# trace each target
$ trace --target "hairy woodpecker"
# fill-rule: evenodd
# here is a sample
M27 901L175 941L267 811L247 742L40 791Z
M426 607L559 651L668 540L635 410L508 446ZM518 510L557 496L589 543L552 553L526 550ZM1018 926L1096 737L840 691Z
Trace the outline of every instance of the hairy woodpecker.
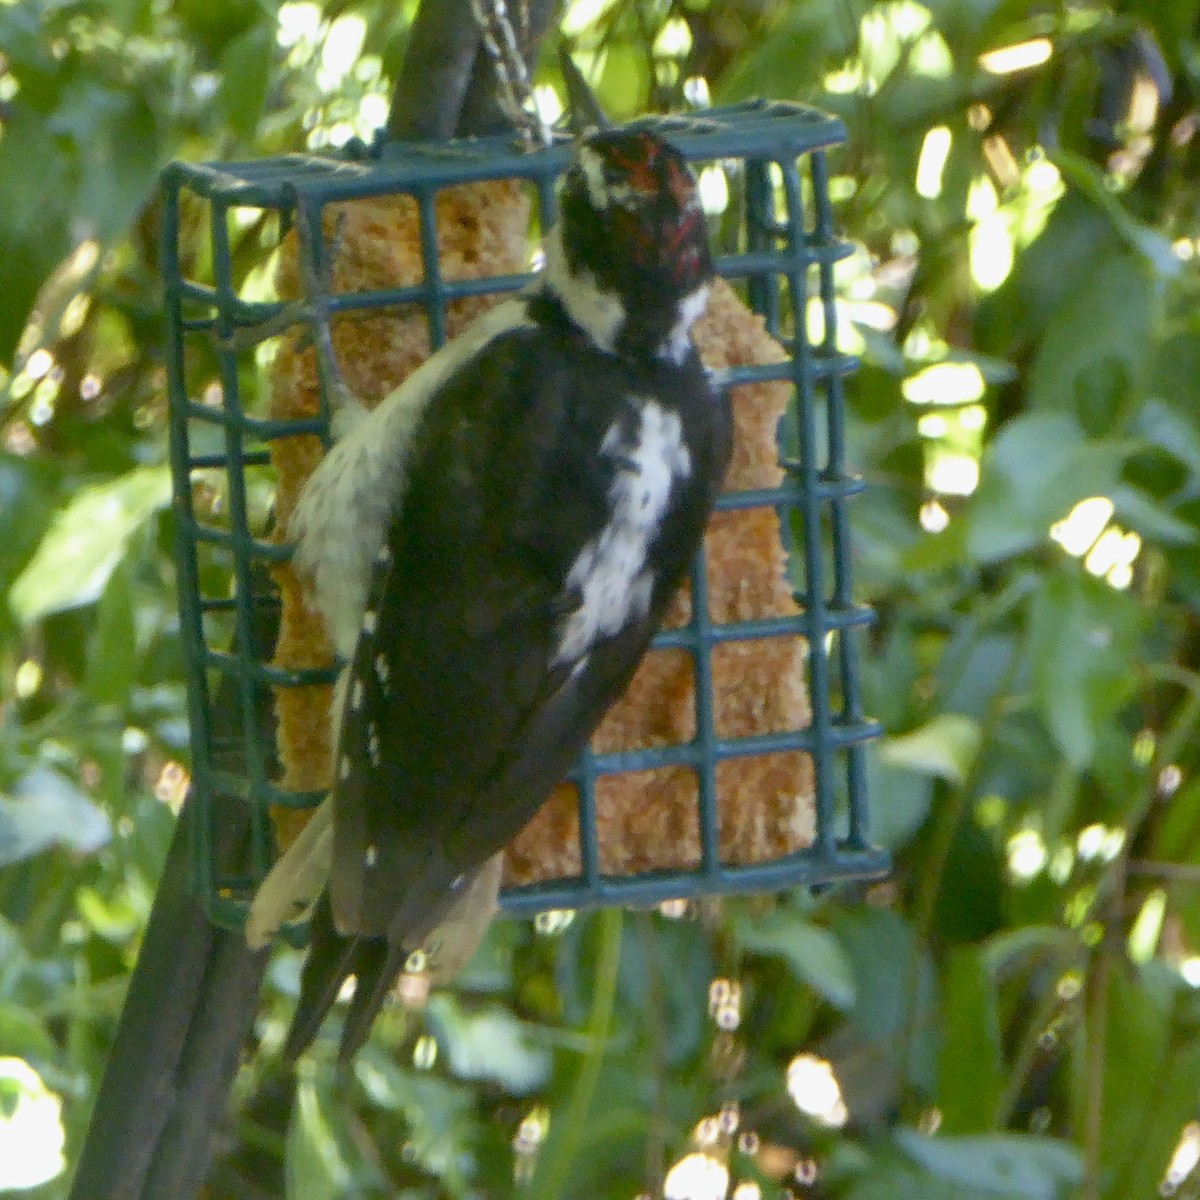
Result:
M343 1031L342 1056L355 1052L409 955L472 885L486 862L524 826L568 770L606 711L623 693L696 553L728 463L732 435L727 396L713 388L691 339L691 326L704 310L713 270L695 179L680 152L649 132L607 129L582 137L560 188L560 220L545 240L546 268L528 292L497 307L441 350L370 413L348 399L333 416L334 446L305 487L290 526L296 565L346 667L338 687L334 779L329 797L259 889L246 930L252 945L262 945L284 924L310 912L313 937L285 1055L303 1052L350 973L358 982Z

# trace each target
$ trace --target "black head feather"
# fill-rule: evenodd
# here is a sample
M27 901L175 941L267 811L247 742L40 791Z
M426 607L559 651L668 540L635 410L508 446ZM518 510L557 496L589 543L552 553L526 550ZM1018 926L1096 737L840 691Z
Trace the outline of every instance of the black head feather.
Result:
M662 138L643 130L606 129L591 133L580 142L576 160L565 177L560 200L563 244L567 269L574 275L588 273L600 290L618 295L633 321L641 321L660 313L674 314L681 300L705 285L712 278L713 268L696 178L682 154Z

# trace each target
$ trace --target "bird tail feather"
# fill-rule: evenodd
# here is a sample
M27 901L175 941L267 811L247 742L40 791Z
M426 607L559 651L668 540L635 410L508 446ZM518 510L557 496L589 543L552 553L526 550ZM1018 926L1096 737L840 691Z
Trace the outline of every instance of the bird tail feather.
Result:
M335 928L328 893L324 892L314 908L310 922L310 948L302 969L300 995L283 1051L284 1062L294 1063L314 1040L329 1010L337 1000L346 979L370 968L377 940L341 935Z
M259 949L273 939L285 925L305 920L328 881L332 864L334 827L332 802L327 799L315 811L297 838L275 864L260 886L252 902L245 929L246 940L252 949Z

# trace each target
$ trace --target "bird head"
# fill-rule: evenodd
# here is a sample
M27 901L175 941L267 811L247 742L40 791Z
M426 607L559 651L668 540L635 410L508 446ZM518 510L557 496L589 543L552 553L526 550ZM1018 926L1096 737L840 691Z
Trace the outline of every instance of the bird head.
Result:
M602 346L611 325L612 340L633 349L666 343L678 350L691 322L701 309L714 270L696 179L681 153L660 137L645 130L601 129L581 138L560 192L560 219L555 244L547 249L550 280L578 322L580 313L592 313L596 320L581 322Z

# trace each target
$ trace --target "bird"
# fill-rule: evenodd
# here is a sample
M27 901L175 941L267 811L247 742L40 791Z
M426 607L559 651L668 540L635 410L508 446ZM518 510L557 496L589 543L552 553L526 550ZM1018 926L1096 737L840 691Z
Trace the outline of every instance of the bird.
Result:
M300 836L271 869L252 901L245 932L251 947L262 947L289 923L308 917L311 944L283 1057L293 1062L309 1047L350 975L356 986L342 1027L340 1057L347 1062L360 1048L409 957L494 866L494 857L526 824L570 768L609 707L623 694L698 550L731 455L730 401L701 362L690 332L705 308L714 268L696 179L681 151L647 128L607 127L581 134L558 188L558 219L544 238L544 267L525 292L497 306L441 349L371 411L343 391L331 416L332 448L304 487L288 527L296 569L343 662L332 715L336 746L330 791Z

